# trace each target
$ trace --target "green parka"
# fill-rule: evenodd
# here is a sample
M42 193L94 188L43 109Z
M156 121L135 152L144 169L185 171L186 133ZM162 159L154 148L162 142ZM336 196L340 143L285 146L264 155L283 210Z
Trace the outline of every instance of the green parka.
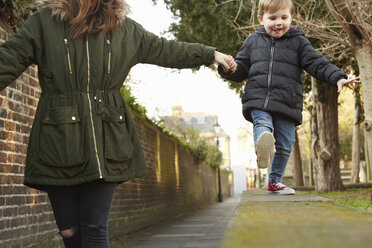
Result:
M11 39L0 46L0 90L4 89L32 64L38 65L38 73L40 85L42 91L29 141L25 172L24 183L31 187L42 189L42 185L74 185L99 179L111 182L123 182L146 174L146 165L143 152L132 119L120 93L120 89L130 69L138 63L146 63L173 68L190 68L202 65L210 65L213 61L215 48L197 44L175 42L160 38L144 29L141 25L127 17L122 22L117 30L104 36L90 35L74 39L70 37L68 24L51 15L53 8L45 7L28 19Z

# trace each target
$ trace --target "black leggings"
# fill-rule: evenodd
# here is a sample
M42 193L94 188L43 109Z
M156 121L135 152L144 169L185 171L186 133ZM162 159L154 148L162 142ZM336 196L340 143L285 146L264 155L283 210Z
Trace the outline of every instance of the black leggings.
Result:
M76 233L70 238L62 237L66 248L109 248L108 231L108 220L115 189L118 183L110 183L98 181L72 186L49 186L46 188L53 210L57 226L60 231L71 229L77 229Z

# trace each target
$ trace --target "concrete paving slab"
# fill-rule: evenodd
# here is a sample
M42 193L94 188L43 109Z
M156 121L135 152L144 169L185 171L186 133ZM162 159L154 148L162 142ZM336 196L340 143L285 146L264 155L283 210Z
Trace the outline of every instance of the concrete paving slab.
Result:
M330 200L326 198L309 194L299 195L270 195L264 194L262 195L253 195L249 197L242 197L242 202L328 202L332 200Z
M151 237L156 238L182 238L199 237L204 237L208 234L204 233L191 233L183 234L185 233L181 233L179 234L160 234L154 235Z
M267 194L265 190L261 189L251 189L241 196L241 202L295 202L301 202L305 201L310 202L324 202L331 201L329 199L311 194L307 193L308 192L297 191L295 195L285 195Z
M219 242L218 241L210 242L212 241L209 241L205 242L196 242L186 243L186 244L181 247L183 248L215 248L219 246Z
M213 227L217 225L213 224L181 224L179 225L173 225L170 227L175 228L188 228L186 227L193 228L208 227Z
M235 213L235 211L240 201L240 196L224 199L223 203L216 203L203 209L158 225L146 229L137 233L123 237L123 238L111 241L111 248L185 248L217 248L222 239L224 233Z
M339 206L328 200L319 199L318 197L300 193L299 197L293 196L287 197L285 202L281 196L270 197L271 195L266 196L263 190L253 190L245 193L239 206L238 213L234 218L231 226L226 233L222 242L220 248L280 248L284 247L295 248L370 248L372 243L372 215L364 212L356 211L352 209Z

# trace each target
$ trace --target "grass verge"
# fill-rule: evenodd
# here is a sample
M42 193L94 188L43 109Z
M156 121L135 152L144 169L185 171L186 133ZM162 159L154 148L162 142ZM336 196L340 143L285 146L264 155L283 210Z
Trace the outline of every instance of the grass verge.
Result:
M318 195L332 200L336 203L340 205L345 206L364 211L371 213L372 213L372 188L351 188L353 189L348 189L344 191L337 191L325 193L313 193Z

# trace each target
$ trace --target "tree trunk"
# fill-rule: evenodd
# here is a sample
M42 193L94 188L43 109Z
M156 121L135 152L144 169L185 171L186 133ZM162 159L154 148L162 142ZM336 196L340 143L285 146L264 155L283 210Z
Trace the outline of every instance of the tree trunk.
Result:
M352 148L352 164L351 179L351 183L359 183L359 179L360 157L360 151L361 146L360 141L361 137L360 132L360 105L359 86L354 93L355 93L355 98L353 126Z
M365 111L365 137L367 144L368 151L372 151L372 73L372 30L370 22L370 16L364 16L360 14L360 9L361 7L357 1L356 4L350 4L350 2L346 0L325 0L328 6L333 12L335 17L339 22L343 28L348 34L349 41L355 55L358 65L360 73L362 85ZM372 161L372 152L369 152L369 161Z
M318 192L327 192L337 190L342 190L343 188L339 166L339 151L338 128L337 99L338 97L337 90L332 86L318 82L312 77L312 88L314 103L313 102L312 139L312 156L314 169L315 189Z
M298 186L302 186L304 185L303 178L303 174L301 157L299 143L298 134L296 129L295 134L295 141L293 149L294 161L294 169L295 185Z
M366 47L355 51L355 56L357 60L361 78L363 95L364 102L365 120L364 124L365 132L365 137L367 145L368 153L368 161L372 161L372 146L372 72L372 51ZM369 171L371 171L372 167L369 167ZM367 162L367 157L366 160Z

